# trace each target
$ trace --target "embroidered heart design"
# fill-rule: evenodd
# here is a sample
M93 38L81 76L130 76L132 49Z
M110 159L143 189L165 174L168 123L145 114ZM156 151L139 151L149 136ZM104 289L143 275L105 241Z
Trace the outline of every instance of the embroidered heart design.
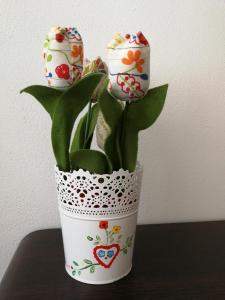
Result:
M93 249L93 253L95 258L98 262L101 265L105 268L110 268L110 267L117 256L119 254L120 248L119 244L112 244L107 246L101 245L97 246Z

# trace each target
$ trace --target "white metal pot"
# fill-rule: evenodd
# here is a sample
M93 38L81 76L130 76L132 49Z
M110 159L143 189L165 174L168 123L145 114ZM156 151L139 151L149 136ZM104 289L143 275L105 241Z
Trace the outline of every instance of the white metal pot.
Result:
M121 169L110 174L101 175L91 174L87 171L81 170L70 172L59 171L57 167L55 168L58 202L62 229L65 257L65 265L67 273L73 278L79 281L91 284L104 284L113 282L127 275L131 271L133 249L137 219L137 214L142 175L142 170L139 165L134 173L130 173Z

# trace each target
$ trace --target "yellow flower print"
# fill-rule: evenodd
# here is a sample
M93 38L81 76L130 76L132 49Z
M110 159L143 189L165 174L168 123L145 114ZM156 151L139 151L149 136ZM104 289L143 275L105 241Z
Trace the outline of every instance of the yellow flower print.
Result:
M115 235L116 234L120 232L121 228L121 226L115 225L114 227L113 225L112 231Z

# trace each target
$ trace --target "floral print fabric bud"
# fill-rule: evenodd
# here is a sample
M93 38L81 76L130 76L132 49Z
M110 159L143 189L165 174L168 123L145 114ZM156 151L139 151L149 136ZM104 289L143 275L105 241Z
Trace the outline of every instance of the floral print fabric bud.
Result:
M86 60L86 64L85 62L83 69L82 76L83 77L89 74L98 72L106 74L107 72L107 67L105 63L104 63L100 57L97 57L96 59L92 61Z
M131 101L139 99L144 97L147 92L149 88L150 77L150 47L148 42L141 31L136 34L127 34L124 36L117 34L113 37L112 41L107 45L108 59L109 78L110 80L109 89L113 96L121 100L127 101Z
M83 70L83 71L81 76L84 77L89 74L94 73L100 73L107 74L107 66L102 60L99 56L95 59L96 60L90 61L87 59L86 58L84 63ZM104 80L104 78L102 78L102 79L97 86L92 96L92 102L97 102L98 95L101 88L102 83Z
M43 53L45 65L45 76L48 81L48 85L53 87L62 89L67 88L75 82L80 79L83 67L83 44L82 39L76 28L72 27L54 27L48 34L45 40L44 45L44 53Z

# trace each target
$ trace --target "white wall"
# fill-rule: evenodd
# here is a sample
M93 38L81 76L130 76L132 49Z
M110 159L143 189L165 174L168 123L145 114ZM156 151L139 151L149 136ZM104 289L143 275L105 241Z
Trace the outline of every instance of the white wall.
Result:
M50 121L47 115L38 104L29 95L19 95L19 89L31 84L46 84L43 74L41 54L43 40L51 25L76 25L83 36L85 44L85 55L91 58L100 55L105 58L105 46L115 32L135 32L141 29L150 40L152 49L151 62L151 87L170 82L166 106L158 122L149 130L141 134L139 156L145 166L145 170L139 218L139 223L177 222L184 221L225 219L225 106L224 102L225 86L225 45L224 41L225 23L224 12L225 6L223 0L140 0L88 0L19 0L0 0L0 41L1 57L0 64L1 80L0 99L1 103L0 116L0 229L0 278L20 240L28 233L37 229L59 226L59 219L57 214L53 167L54 163L50 140Z

